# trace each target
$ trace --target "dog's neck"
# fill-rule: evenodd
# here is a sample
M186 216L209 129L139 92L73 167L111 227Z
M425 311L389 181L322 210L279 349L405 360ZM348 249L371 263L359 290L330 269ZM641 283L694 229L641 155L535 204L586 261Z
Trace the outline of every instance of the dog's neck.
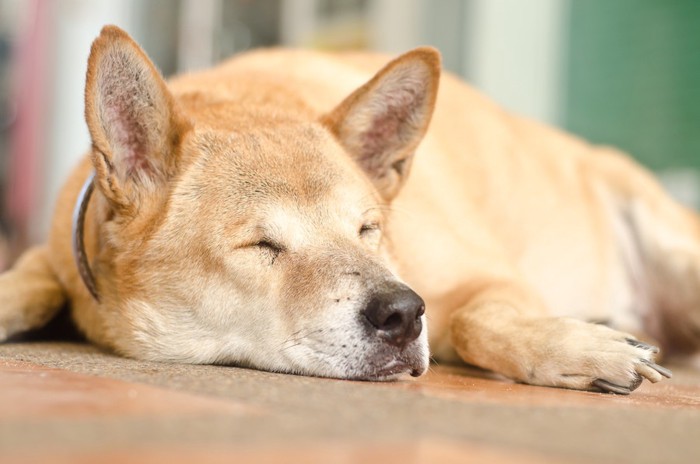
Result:
M93 172L86 180L79 194L73 211L72 222L72 241L74 258L80 277L94 299L99 303L100 300L93 274L89 265L84 243L84 229L85 217L89 202L94 189L94 181L95 173Z

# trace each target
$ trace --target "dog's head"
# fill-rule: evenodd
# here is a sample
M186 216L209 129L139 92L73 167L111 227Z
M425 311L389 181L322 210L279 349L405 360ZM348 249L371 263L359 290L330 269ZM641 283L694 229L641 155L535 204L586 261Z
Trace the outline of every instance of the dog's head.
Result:
M109 343L128 356L199 363L229 363L269 370L342 378L385 379L404 373L421 374L427 369L428 353L423 300L392 273L389 239L382 234L388 205L407 177L412 155L427 128L435 101L439 75L439 56L433 49L418 49L399 57L327 114L315 120L266 119L249 108L218 102L215 110L200 102L189 106L173 97L149 59L123 31L107 26L91 48L86 89L86 117L93 143L92 158L95 168L101 246L93 261ZM226 121L245 121L245 110L251 113L248 121L226 127ZM206 118L219 120L218 124L205 124Z

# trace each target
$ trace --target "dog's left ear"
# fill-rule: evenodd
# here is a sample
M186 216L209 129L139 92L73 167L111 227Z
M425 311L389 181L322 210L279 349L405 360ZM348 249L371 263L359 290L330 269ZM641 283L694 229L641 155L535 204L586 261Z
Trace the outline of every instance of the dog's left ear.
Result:
M398 192L407 177L414 152L427 130L435 104L440 76L440 53L433 48L423 47L407 52L389 63L368 82L353 93L330 113L322 118L322 122L326 125L366 173L386 200L391 200Z

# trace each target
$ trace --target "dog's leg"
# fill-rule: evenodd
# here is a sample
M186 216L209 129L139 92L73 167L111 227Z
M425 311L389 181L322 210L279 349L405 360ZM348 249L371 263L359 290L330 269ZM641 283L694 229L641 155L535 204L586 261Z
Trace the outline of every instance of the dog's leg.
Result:
M4 341L11 336L18 333L43 326L56 314L66 301L65 293L63 289L49 265L46 247L35 247L25 252L12 269L0 275L0 341Z
M603 326L568 318L547 317L545 308L535 293L519 282L495 281L486 284L471 296L465 305L453 312L450 328L453 347L466 362L501 373L515 380L529 384L595 391L611 391L624 394L631 392L646 378L653 382L661 380L662 376L670 376L670 372L654 363L654 355L657 349L636 340L631 335Z
M617 242L627 241L631 246L621 247L627 249L629 273L634 284L634 291L639 297L637 302L645 331L661 343L663 348L671 353L692 353L700 350L700 219L696 213L685 208L673 200L648 172L617 153L607 151L596 161L607 179L606 186L613 210L622 224Z
M668 199L662 203L648 203L643 198L627 203L626 215L629 228L637 243L641 268L637 284L645 295L650 307L644 315L644 327L650 334L661 342L663 347L671 354L676 353L688 354L700 351L700 221L695 214L682 208Z

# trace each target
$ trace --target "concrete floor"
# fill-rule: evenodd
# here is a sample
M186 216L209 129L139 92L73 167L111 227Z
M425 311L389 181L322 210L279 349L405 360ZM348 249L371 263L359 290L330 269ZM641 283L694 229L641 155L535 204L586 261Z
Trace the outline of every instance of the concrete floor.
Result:
M434 365L430 373L419 379L386 383L352 382L276 374L223 366L198 366L142 362L116 357L81 343L25 343L0 344L0 463L26 462L107 463L138 462L320 462L324 463L379 462L385 463L516 462L700 462L700 370L674 365L674 379L653 385L646 382L628 397L518 385L472 368Z

